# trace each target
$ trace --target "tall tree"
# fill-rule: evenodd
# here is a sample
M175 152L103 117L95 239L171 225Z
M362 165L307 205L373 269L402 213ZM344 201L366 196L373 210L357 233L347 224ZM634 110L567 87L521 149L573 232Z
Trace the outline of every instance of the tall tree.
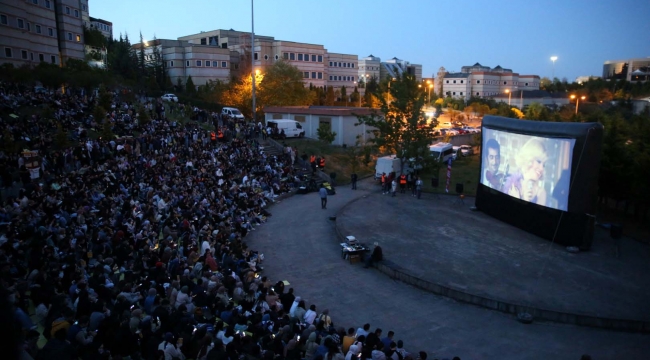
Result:
M549 112L546 106L536 102L532 102L525 110L525 118L529 120L535 120L546 121L550 119Z
M284 61L277 61L271 66L267 68L265 73L256 75L256 81L259 85L259 91L258 95L260 107L267 106L293 106L310 105L313 101L313 93L304 85L302 72L296 67Z
M193 82L191 74L190 76L188 76L185 86L185 91L187 94L192 95L196 93L196 88L194 83Z
M335 99L335 94L334 90L332 86L327 86L326 96L325 101L325 105L330 106L334 105Z
M409 158L424 159L428 156L427 146L431 140L437 121L433 120L428 124L422 109L424 102L424 98L418 89L417 82L413 76L407 74L403 74L390 83L390 87L379 89L380 92L388 92L392 101L388 101L384 96L378 98L381 104L381 114L376 113L368 116L358 116L359 123L368 125L376 128L371 132L375 135L370 141L380 148L391 154L395 154L402 159L402 167Z

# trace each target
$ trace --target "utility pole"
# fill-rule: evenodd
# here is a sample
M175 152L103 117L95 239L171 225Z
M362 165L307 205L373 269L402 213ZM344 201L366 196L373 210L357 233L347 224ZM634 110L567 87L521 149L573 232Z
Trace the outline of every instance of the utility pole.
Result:
M252 88L252 110L253 122L257 121L256 120L256 92L255 85L256 80L254 68L254 42L255 38L254 31L254 0L251 0L251 59L251 66Z

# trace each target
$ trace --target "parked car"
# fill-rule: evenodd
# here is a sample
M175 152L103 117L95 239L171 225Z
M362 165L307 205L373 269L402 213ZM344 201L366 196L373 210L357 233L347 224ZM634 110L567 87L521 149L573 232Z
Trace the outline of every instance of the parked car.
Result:
M244 116L240 111L239 109L231 107L225 107L223 108L222 109L221 116L223 117L232 118L230 119L244 120Z
M459 135L458 131L457 131L453 129L442 129L441 132L444 135L450 135L452 136Z
M461 144L460 149L462 156L468 156L473 155L474 152L472 147L469 145L462 145Z
M451 128L454 130L458 132L458 134L463 135L461 134L466 134L467 132L467 131L461 128Z
M461 128L464 130L468 133L477 133L479 132L476 128L468 126L465 126Z
M452 149L452 158L453 160L457 160L459 158L460 154L460 146L453 146Z
M164 101L178 102L178 98L176 95L172 94L165 94L161 96L161 99Z

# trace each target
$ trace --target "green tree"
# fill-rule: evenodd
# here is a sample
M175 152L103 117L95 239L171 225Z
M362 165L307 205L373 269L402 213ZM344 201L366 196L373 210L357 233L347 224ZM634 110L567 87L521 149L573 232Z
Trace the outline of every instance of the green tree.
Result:
M106 112L105 108L100 105L101 106L95 106L94 110L93 111L93 117L96 123L98 124L102 124L106 117Z
M331 126L328 124L321 123L318 128L317 131L318 139L323 142L327 144L331 144L335 139L337 134L336 133L331 131Z
M551 118L548 109L543 105L536 102L532 102L525 110L525 118L529 120L534 120L547 121Z
M99 89L98 104L102 109L105 115L107 109L111 109L112 101L113 96L112 95L106 88L104 85L100 85Z
M347 94L347 90L345 86L342 86L340 90L340 93L341 101L347 102L346 103L347 106L348 99Z
M63 128L61 124L57 124L57 131L54 138L54 141L58 149L65 149L69 147L70 145L69 135Z
M432 141L435 122L428 124L422 109L424 102L424 98L418 89L417 82L413 76L407 74L403 74L390 83L390 88L386 87L379 89L381 93L388 92L393 101L387 101L385 97L378 97L381 104L381 115L376 113L368 116L358 116L359 124L365 124L376 128L371 132L375 135L370 141L380 148L391 154L395 154L402 159L402 167L409 158L427 158L428 152L427 145Z
M137 108L137 112L138 124L142 126L147 125L150 121L151 120L148 112L141 103Z
M350 96L350 100L353 104L355 106L360 106L360 103L361 97L359 92L357 86L355 86L351 95Z
M325 101L325 105L330 106L334 105L334 103L336 99L334 90L332 86L328 86L327 88Z
M103 139L107 140L114 139L115 135L112 129L112 124L109 118L105 118L103 121L102 126L102 131L101 129L100 135Z
M302 72L296 67L284 61L278 61L269 67L263 75L257 75L259 78L259 93L257 94L260 107L269 106L304 106L309 105L313 102L314 96L310 90L304 86Z
M187 78L187 80L185 86L185 92L190 95L194 95L196 92L196 88L193 82L191 75Z

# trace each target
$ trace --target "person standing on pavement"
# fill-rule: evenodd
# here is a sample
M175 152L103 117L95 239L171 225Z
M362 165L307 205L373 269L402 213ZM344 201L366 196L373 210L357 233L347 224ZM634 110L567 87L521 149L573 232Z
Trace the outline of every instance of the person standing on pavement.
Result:
M417 196L417 200L421 198L421 194L423 183L423 182L419 176L418 175L416 182L415 183L415 187Z
M355 190L357 189L357 183L358 177L356 173L352 173L351 176L352 189Z
M319 194L321 201L321 207L322 209L326 209L327 201L327 190L322 183L321 186L319 190Z
M396 196L397 184L397 180L395 179L393 179L391 183L391 197L395 197Z

